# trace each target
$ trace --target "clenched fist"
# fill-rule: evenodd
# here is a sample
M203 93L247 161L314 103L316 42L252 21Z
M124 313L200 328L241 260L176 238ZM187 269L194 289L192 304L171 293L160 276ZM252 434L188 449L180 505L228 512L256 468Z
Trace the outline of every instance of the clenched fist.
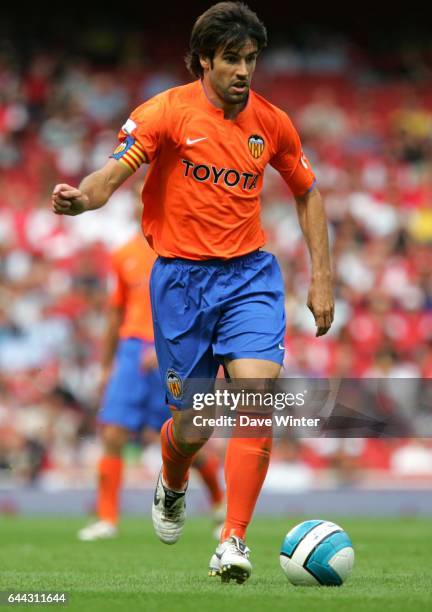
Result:
M80 214L88 209L89 202L89 198L78 189L66 184L57 184L54 189L52 195L52 206L54 214L74 216Z

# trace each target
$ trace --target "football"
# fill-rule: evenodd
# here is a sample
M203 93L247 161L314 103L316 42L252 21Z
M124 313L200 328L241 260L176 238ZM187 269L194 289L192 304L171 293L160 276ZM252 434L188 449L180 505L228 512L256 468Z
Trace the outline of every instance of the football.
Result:
M354 563L354 552L351 540L346 532L337 524L323 520L309 520L299 524L289 531L283 540L280 553L280 563L283 571L288 579L293 585L312 586L340 586L350 574Z

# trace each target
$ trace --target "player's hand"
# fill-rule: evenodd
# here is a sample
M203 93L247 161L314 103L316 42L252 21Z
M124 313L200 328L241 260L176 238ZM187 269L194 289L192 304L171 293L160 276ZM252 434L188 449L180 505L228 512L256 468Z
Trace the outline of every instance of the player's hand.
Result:
M111 374L111 366L102 366L100 371L96 389L97 400L100 404L101 401Z
M314 317L316 326L317 328L316 337L326 334L330 328L334 318L334 303L331 280L327 278L313 278L310 287L308 296L307 305Z
M141 362L141 366L142 370L146 371L158 368L158 362L156 352L154 348L149 348L143 352Z
M54 214L74 216L80 214L88 209L89 200L88 196L84 194L78 189L66 184L57 184L54 189L52 195L52 206Z

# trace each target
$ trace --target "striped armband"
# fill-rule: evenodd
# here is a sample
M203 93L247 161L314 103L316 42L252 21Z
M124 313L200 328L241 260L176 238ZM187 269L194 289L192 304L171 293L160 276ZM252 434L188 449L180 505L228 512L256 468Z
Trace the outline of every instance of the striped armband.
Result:
M135 173L142 164L147 162L145 151L142 146L132 135L128 135L119 145L115 150L110 157L115 159L124 164Z

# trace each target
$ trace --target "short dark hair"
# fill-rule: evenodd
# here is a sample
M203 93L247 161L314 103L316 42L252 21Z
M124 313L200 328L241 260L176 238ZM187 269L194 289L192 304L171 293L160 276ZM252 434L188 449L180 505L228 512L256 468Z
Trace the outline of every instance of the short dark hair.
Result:
M256 41L258 53L267 45L267 30L256 14L245 3L229 1L216 3L196 19L190 38L190 49L185 59L188 70L196 77L202 77L204 72L200 62L200 56L206 57L213 61L217 49L238 49L249 39Z

